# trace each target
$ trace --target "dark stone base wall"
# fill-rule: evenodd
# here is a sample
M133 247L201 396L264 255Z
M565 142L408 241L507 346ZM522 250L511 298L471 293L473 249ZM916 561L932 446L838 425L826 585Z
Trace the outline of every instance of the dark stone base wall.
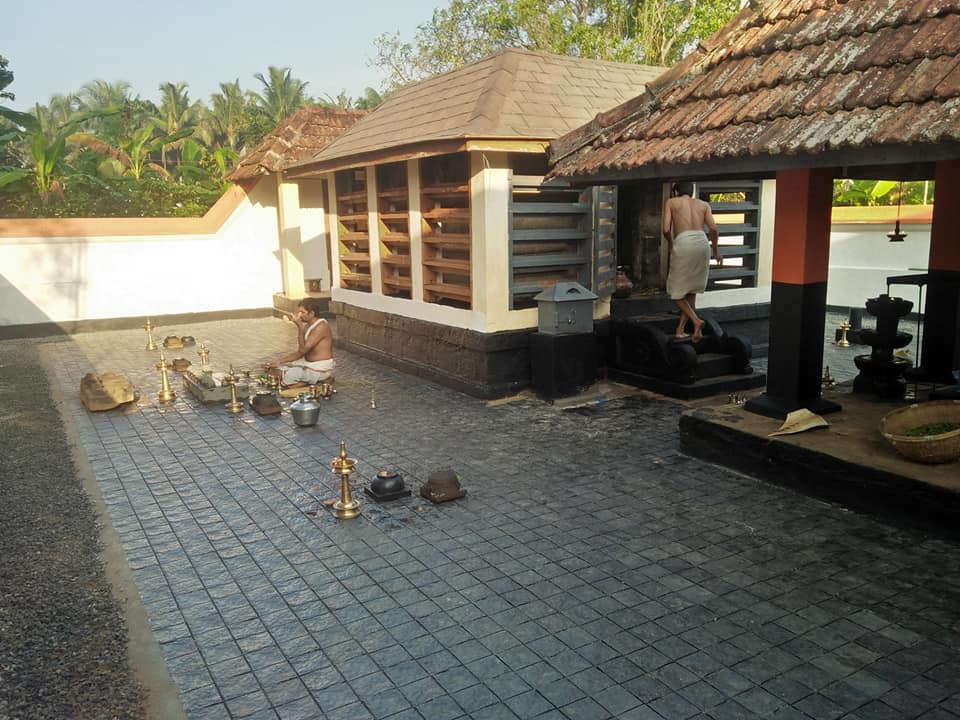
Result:
M530 366L529 337L535 329L492 333L483 333L362 308L335 301L330 306L336 318L336 345L412 374L429 379L481 399L492 399L513 394L530 385Z

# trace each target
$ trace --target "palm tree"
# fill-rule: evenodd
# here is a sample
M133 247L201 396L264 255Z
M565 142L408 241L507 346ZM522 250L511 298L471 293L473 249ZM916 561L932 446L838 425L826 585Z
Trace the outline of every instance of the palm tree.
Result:
M92 112L120 108L120 114L112 113L108 121L100 120L93 123L88 128L89 132L112 141L129 133L129 128L141 127L143 114L149 114L152 109L152 104L145 104L138 96L130 97L131 86L129 82L122 81L111 83L99 79L83 85L76 95L77 108L81 111Z
M307 103L308 99L305 90L308 83L291 77L291 68L280 68L268 66L269 81L260 73L256 73L253 77L262 83L263 93L253 93L256 102L261 111L268 116L273 123L277 124Z
M69 121L78 114L79 103L76 94L56 94L51 97L49 102L46 106L36 105L34 113L44 131L49 135L57 128Z
M129 82L121 81L112 84L99 79L83 85L77 95L78 108L83 111L95 111L115 107L121 107L133 99L130 95L131 86Z
M200 102L190 104L186 81L175 83L167 82L160 85L161 99L159 111L151 120L166 134L171 135L185 129L193 127L199 114ZM167 157L167 145L161 147L161 165L168 170ZM173 145L182 147L182 142L179 141Z
M247 102L238 79L231 83L220 83L220 93L211 95L211 102L212 108L205 113L201 123L201 135L208 146L212 148L228 148L237 152L240 141L240 132L243 122Z

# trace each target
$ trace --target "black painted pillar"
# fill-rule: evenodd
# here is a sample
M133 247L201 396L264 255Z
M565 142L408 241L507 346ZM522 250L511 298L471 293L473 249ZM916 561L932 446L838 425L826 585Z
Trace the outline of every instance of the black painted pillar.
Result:
M960 160L938 162L936 168L935 199L931 232L920 366L910 373L910 378L942 384L954 384L953 371L960 367Z
M839 410L840 406L821 397L821 386L832 204L833 171L829 169L780 170L777 174L767 389L765 393L749 401L744 407L753 412L782 419L790 412L803 407L820 414Z

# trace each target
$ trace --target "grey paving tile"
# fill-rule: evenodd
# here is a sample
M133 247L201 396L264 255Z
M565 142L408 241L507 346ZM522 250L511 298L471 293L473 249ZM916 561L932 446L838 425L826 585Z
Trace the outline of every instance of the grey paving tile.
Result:
M692 717L828 717L845 710L850 718L958 714L958 612L951 583L959 563L957 547L877 522L681 456L675 435L679 404L635 398L573 413L525 399L489 406L342 351L342 391L324 407L325 425L309 435L296 432L288 416L233 418L180 396L171 408L143 407L121 415L89 416L72 397L75 370L130 363L130 377L148 387L157 382L142 366L142 332L119 331L77 336L61 346L68 362L57 375L152 623L184 696L216 717L411 718L524 717L567 718L567 707L618 719ZM470 487L465 501L413 510L418 499L386 505L345 524L324 513L308 519L297 502L304 493L334 496L328 465L342 433L368 473L383 465L397 465L414 487L435 467L456 467ZM190 330L239 362L255 364L254 346L287 341L284 324L265 319L204 324ZM445 692L417 705L372 708L368 699L405 686L431 694L431 680ZM579 474L576 485L562 498L544 490L584 456L603 457L603 471ZM349 383L375 382L391 412L371 414ZM309 694L278 705L262 692L283 693L283 684L298 680ZM603 509L586 517L577 501L603 502ZM479 501L485 497L510 498L502 507ZM546 687L562 705L547 704ZM453 690L436 679L445 672Z
M541 694L556 707L563 707L584 697L585 693L566 678L560 678L538 689Z
M321 716L322 711L316 701L310 696L300 698L276 708L275 710L280 720L312 720Z

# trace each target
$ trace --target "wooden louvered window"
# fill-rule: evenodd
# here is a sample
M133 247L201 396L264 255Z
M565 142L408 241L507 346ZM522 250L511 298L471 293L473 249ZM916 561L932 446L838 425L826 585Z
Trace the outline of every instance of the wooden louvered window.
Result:
M366 172L363 168L336 172L336 187L338 222L340 272L340 284L343 288L370 292L372 288L370 262L370 240L367 207L367 191Z
M406 162L398 162L377 166L377 189L381 267L383 294L410 299L411 295L411 266L409 220L409 203Z
M471 220L468 154L460 153L421 159L420 164L424 299L428 301L469 309L472 304L471 281Z

